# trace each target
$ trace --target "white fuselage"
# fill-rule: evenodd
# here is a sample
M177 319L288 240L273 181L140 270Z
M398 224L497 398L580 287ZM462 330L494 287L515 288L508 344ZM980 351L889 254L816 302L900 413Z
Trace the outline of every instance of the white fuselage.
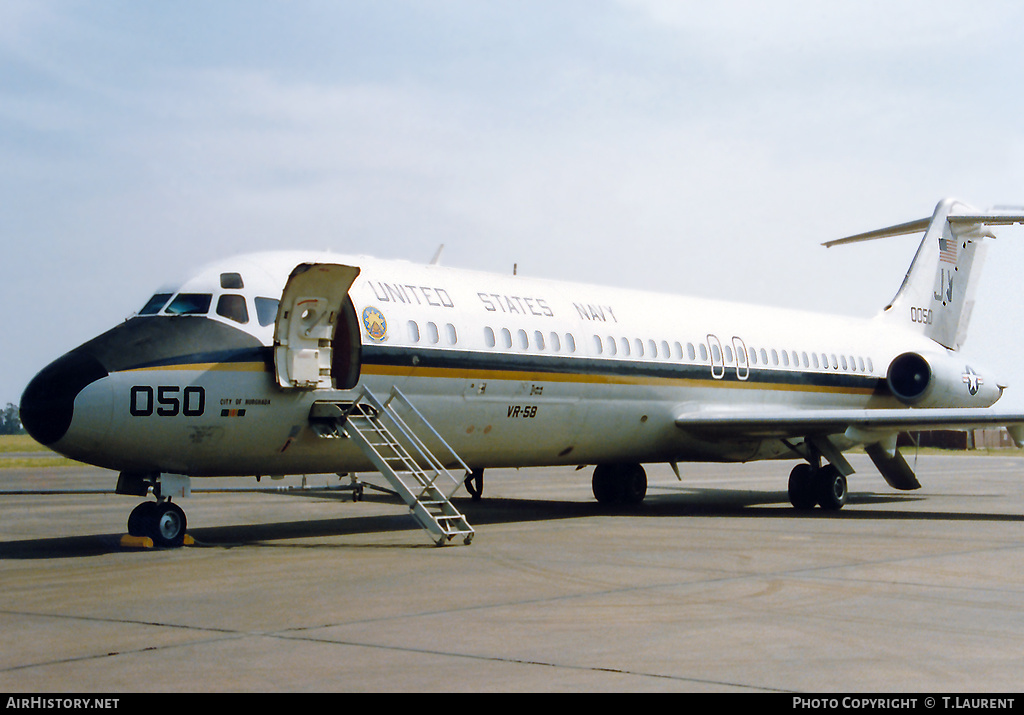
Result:
M700 438L675 426L677 416L704 411L817 408L901 408L886 386L886 370L895 357L912 350L940 361L954 358L932 341L884 322L485 273L361 257L326 254L267 253L220 262L170 294L209 294L211 309L197 315L140 315L78 350L98 355L107 375L87 383L74 398L74 417L52 447L70 456L113 469L209 476L370 471L372 467L349 440L324 440L308 427L312 402L351 399L363 386L383 396L397 385L471 467L485 467L632 462L739 461L795 456L783 441L752 437ZM257 319L256 299L279 299L292 268L301 263L332 263L361 269L349 292L359 335L357 387L351 389L282 387L274 377L274 323ZM999 398L994 379L957 406L988 406ZM247 321L218 307L224 294L246 303ZM223 275L238 272L242 288L223 288ZM963 357L958 355L953 370L963 371Z

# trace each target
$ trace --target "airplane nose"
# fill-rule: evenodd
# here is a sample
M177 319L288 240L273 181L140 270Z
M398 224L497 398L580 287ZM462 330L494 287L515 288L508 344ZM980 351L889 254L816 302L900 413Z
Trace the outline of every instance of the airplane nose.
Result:
M23 426L34 439L45 445L50 445L61 439L70 427L73 418L75 397L88 385L107 376L108 372L95 357L81 350L73 350L47 366L32 379L24 391L20 405L20 415Z

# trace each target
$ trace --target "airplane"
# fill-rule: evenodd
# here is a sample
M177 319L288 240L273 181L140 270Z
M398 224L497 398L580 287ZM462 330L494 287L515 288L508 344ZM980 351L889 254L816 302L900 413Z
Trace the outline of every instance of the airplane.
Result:
M997 210L980 211L948 198L929 217L823 244L828 246L923 232L920 246L895 297L877 316L864 319L481 272L369 257L294 251L255 253L213 262L180 285L159 289L136 315L45 366L27 385L20 402L22 424L37 441L70 458L119 472L116 493L147 498L128 516L128 534L171 548L185 543L187 520L176 499L190 495L193 477L381 473L409 504L411 513L439 545L460 535L469 543L474 530L450 502L453 486L437 486L441 474L479 499L485 468L595 465L591 489L601 504L636 505L648 490L644 464L695 462L798 460L786 485L794 508L835 511L845 506L852 467L843 452L861 446L890 487L909 491L922 486L895 444L900 432L1005 425L1018 445L1024 444L1024 415L992 410L1005 385L962 351L990 226L1024 224L1024 214Z

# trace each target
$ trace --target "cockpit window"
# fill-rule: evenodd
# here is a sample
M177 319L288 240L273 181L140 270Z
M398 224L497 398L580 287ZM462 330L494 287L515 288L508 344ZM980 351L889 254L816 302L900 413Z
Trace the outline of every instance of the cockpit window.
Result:
M248 323L249 319L248 311L244 297L240 295L226 294L219 297L216 310L218 315L225 317L242 324Z
M173 315L197 315L206 314L209 310L212 300L212 294L206 294L182 293L177 295L164 312Z
M244 288L243 280L239 273L222 273L220 276L221 289L240 290Z
M279 305L279 301L276 299L257 297L255 303L258 321L261 326L268 326L276 321Z
M159 293L152 296L139 313L139 315L156 315L164 307L173 294L169 293Z

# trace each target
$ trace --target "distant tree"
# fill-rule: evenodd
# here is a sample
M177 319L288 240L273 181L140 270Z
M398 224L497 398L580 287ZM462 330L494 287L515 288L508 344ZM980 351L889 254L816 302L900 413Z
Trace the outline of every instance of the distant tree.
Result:
M0 415L0 434L8 435L13 434L23 434L24 430L20 420L19 409L17 406L8 402Z

